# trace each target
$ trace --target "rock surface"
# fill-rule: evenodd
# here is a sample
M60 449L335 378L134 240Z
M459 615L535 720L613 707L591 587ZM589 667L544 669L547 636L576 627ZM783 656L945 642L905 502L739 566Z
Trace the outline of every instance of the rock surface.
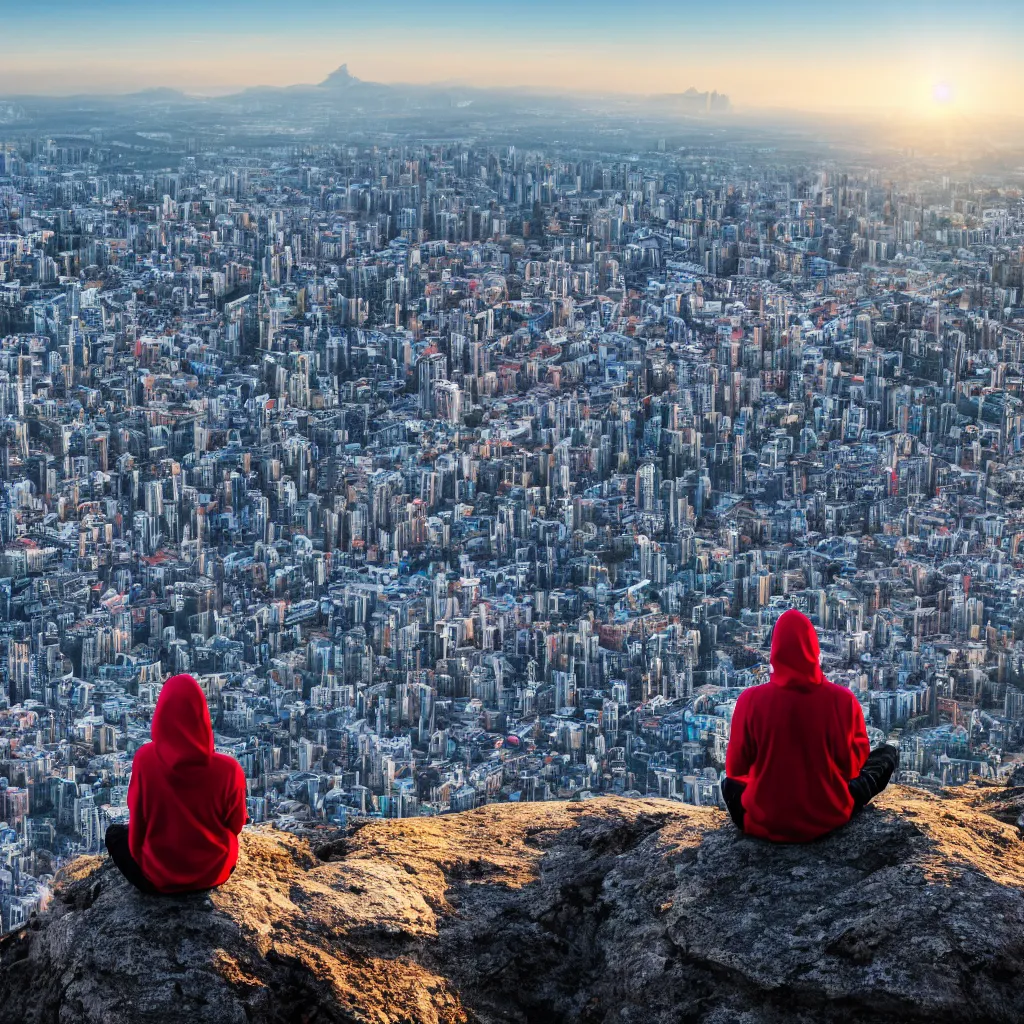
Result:
M104 858L81 858L63 872L50 911L0 951L0 1024L215 1024L366 1022L377 1024L676 1024L775 1024L779 1022L1016 1022L1024 1020L1024 845L1015 826L998 820L967 798L938 798L895 787L839 833L807 846L775 846L737 834L721 812L654 800L603 799L578 803L502 805L449 817L372 823L314 855L306 841L261 828L244 832L240 865L227 885L209 895L159 899L135 893Z

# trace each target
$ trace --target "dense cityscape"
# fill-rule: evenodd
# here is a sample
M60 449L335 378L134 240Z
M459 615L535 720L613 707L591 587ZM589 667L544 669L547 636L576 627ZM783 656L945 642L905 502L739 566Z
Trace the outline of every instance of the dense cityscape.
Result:
M802 609L819 628L826 674L858 695L872 738L900 746L900 782L929 789L1012 773L1024 747L1024 202L1024 172L958 172L904 152L834 155L699 132L556 129L443 133L353 132L350 138L244 141L232 137L96 128L37 134L11 103L0 139L0 932L19 926L46 902L51 874L71 856L101 851L107 824L125 819L128 776L168 674L191 672L207 693L218 750L236 757L247 775L249 819L293 830L343 826L357 816L409 817L465 810L490 802L574 799L615 792L718 805L732 710L741 689L767 681L771 625L786 608ZM728 111L726 97L690 90L684 112L697 119Z

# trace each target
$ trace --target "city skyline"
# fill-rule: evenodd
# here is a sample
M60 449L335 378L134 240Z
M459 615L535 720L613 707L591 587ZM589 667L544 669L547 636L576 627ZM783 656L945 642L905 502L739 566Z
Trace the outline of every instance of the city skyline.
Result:
M383 83L434 84L455 82L476 87L646 95L682 91L691 86L728 93L739 113L772 110L875 116L923 122L1012 116L1024 79L1013 52L1024 36L1008 0L987 0L972 7L970 20L954 3L884 5L877 0L826 19L810 3L734 4L727 13L702 5L644 0L625 18L614 4L520 4L515 10L453 1L427 9L403 2L390 7L386 24L372 7L319 0L303 6L303 17L282 18L280 10L264 3L242 4L232 0L212 10L191 0L176 5L174 16L114 0L82 5L59 0L44 11L3 1L0 5L5 31L0 44L0 95L118 93L168 86L201 95L216 95L261 86L315 85L344 61L362 79Z
M1024 1021L1024 534L1024 47L1020 0L871 0L836 7L806 0L389 3L88 0L0 1L0 1024L66 1024L343 1022L623 1024Z
M306 833L346 828L350 818L435 816L486 805L628 794L719 807L733 715L744 690L768 682L772 629L788 608L802 610L818 630L825 677L855 694L872 743L899 746L899 784L928 790L1024 777L1024 178L1019 157L959 140L967 161L865 142L869 134L718 118L724 97L700 92L666 104L506 98L358 84L340 67L324 89L264 92L207 104L158 95L128 101L2 103L0 134L0 933L20 928L46 902L54 871L76 855L100 851L108 825L125 820L128 783L166 678L190 672L208 699L216 749L243 765L251 821Z

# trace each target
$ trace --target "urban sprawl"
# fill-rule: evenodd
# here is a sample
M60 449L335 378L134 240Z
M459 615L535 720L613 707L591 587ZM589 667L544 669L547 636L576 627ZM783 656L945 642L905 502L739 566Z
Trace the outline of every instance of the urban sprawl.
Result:
M907 157L789 157L769 146L681 145L655 138L633 153L576 145L430 141L212 147L195 141L163 163L160 138L114 147L98 131L73 138L17 137L0 148L0 932L20 925L46 901L52 872L73 855L101 850L106 825L124 818L133 755L147 740L156 698L169 673L193 673L208 696L218 749L239 759L248 780L250 819L297 831L340 827L360 816L408 817L469 809L491 801L540 801L618 792L718 806L732 710L740 690L767 681L771 625L786 608L802 609L819 628L826 674L858 695L873 738L900 746L899 782L930 788L1007 775L1022 756L1024 662L1024 208L1019 178L953 173Z

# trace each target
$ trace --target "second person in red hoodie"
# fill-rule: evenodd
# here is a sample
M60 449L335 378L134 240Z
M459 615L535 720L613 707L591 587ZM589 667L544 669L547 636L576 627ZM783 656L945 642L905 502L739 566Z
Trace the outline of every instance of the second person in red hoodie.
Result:
M810 620L797 610L788 610L778 619L772 635L770 682L743 690L733 712L722 794L733 820L747 834L781 842L811 841L848 822L852 815L886 787L899 762L898 750L888 744L871 753L862 710L852 691L829 682L820 669L818 637Z
M191 675L178 675L169 679L161 690L152 721L152 742L142 746L135 755L128 792L129 826L114 824L106 832L106 845L116 865L130 882L144 892L169 894L204 890L220 885L230 876L238 857L238 836L247 819L245 777L239 761L215 752L209 711L202 689Z

